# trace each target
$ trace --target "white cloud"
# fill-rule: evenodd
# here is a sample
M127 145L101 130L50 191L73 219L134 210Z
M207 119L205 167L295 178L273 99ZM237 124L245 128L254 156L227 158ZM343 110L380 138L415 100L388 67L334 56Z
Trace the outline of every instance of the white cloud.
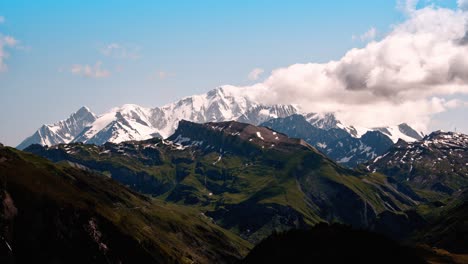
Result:
M369 30L362 34L358 36L354 35L352 37L353 40L359 40L363 42L366 42L371 41L375 39L377 35L377 30L375 27L371 27Z
M344 123L369 127L396 124L406 122L421 130L425 129L433 115L454 107L459 107L460 103L443 99L456 94L468 94L468 12L432 7L414 9L406 21L393 27L392 31L381 40L369 43L363 48L350 50L339 60L321 64L317 63L297 64L275 70L265 81L245 88L256 92L258 99L266 103L299 104L308 112L335 112ZM414 7L414 1L408 1L407 6Z
M459 9L464 10L468 10L468 0L457 0L457 2Z
M370 29L359 37L361 41L365 42L367 41L371 41L375 39L377 35L377 29L375 27L371 27Z
M248 75L248 79L251 80L257 80L264 72L264 70L260 68L254 68Z
M5 18L2 16L0 16L0 24L4 23L5 22Z
M102 63L101 61L97 61L94 65L90 65L86 64L84 65L78 64L76 64L71 67L70 72L74 75L78 75L83 77L92 78L105 78L110 76L111 72L101 67Z
M14 37L10 36L5 36L0 33L0 72L5 72L8 68L5 62L5 60L9 57L9 53L7 52L7 48L13 48L17 46L19 42Z
M136 46L129 46L117 43L111 43L107 45L100 49L101 54L105 56L120 59L137 59L141 57L139 53L140 52L140 48Z

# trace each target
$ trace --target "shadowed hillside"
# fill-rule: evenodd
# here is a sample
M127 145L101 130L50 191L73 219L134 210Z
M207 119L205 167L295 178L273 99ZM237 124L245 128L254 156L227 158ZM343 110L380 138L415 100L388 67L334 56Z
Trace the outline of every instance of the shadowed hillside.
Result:
M31 154L0 146L0 244L0 263L194 263L232 262L242 257L248 250L249 244L236 236L210 223L206 217L192 209L164 203L133 192L108 177L64 164L56 165L44 159Z

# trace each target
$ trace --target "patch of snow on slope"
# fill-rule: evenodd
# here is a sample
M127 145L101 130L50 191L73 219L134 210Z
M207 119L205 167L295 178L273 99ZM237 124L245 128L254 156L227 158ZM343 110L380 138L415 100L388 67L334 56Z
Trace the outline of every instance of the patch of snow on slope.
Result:
M260 132L256 132L257 137L263 140L264 140L264 139L261 134Z

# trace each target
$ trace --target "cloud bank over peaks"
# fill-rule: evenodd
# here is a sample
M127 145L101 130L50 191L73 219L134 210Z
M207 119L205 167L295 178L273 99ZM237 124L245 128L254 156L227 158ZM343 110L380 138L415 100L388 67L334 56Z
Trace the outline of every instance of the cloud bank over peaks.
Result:
M409 12L406 21L393 27L391 31L379 41L372 41L363 48L349 50L340 60L321 64L317 63L295 64L285 68L276 69L265 81L246 88L257 95L258 99L266 103L299 104L308 111L319 112L335 112L343 122L363 126L377 126L407 122L421 130L425 130L433 115L455 107L465 107L466 103L445 99L455 94L468 94L468 13L460 9L454 10L432 6L416 9L416 1L407 1L406 6Z

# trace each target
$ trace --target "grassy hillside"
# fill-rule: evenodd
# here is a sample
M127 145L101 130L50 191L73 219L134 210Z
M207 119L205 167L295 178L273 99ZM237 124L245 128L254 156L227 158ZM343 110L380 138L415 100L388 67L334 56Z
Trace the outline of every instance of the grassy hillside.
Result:
M41 157L0 146L0 234L0 263L29 263L33 262L66 263L194 263L233 262L245 255L250 246L247 242L211 223L209 219L194 209L167 203L141 195L125 187L106 176L65 164L54 164Z
M403 236L414 227L408 225L412 217L405 212L418 203L408 193L400 191L399 185L378 174L365 174L341 167L302 140L290 138L267 128L234 122L199 124L182 121L176 133L168 140L154 139L140 142L108 143L103 146L72 144L50 147L32 146L26 150L59 162L67 161L110 176L137 191L149 194L172 203L191 206L200 210L218 224L253 242L257 242L269 235L272 231L306 227L322 221L347 223L354 226L380 229L391 234ZM395 218L399 220L397 225L392 225Z
M431 245L439 248L443 248L451 252L461 254L468 254L468 188L457 192L450 198L440 201L420 206L419 209L421 215L428 219L428 225L417 233L414 239L417 241Z

